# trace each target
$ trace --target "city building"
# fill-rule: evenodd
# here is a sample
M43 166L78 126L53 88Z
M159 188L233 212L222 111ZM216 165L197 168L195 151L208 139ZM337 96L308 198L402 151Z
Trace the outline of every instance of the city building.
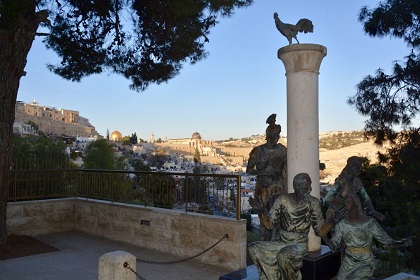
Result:
M110 138L110 140L117 141L121 141L122 137L122 134L117 130L115 130L115 131L111 133Z
M36 135L38 134L34 127L31 125L26 123L18 122L15 121L13 125L13 132L14 134L27 135Z
M213 141L209 141L203 140L199 132L194 132L191 138L168 139L165 143L166 144L170 144L172 149L177 150L183 150L188 151L193 153L197 148L200 154L200 155L211 156L216 156L216 151L212 147L214 143Z
M35 101L28 103L17 101L15 107L15 122L26 124L30 122L38 126L38 131L41 131L46 134L51 134L75 136L89 137L92 136L99 136L98 132L94 129L96 128L90 124L88 119L80 116L78 111L63 109L57 109L57 108L40 105ZM18 130L19 125L16 123L16 130Z

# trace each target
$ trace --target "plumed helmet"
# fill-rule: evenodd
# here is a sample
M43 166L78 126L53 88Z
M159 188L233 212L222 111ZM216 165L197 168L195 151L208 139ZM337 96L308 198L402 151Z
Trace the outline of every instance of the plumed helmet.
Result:
M267 118L266 123L269 124L266 130L266 136L271 135L276 135L276 136L280 134L281 130L281 126L277 124L275 124L276 120L276 114L272 114Z

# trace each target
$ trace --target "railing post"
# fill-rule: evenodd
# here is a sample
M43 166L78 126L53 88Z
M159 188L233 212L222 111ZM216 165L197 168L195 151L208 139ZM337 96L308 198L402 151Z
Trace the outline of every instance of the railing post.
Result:
M241 204L242 206L241 199L241 175L238 175L237 178L237 195L236 212L236 216L237 220L240 220L241 218L240 213L241 215Z
M13 187L14 185L13 190L14 195L13 193L14 200L16 203L17 191L17 182L16 184L18 176L17 175L18 172L16 171L14 171L14 175L15 177Z
M185 196L184 201L185 199L185 211L187 214L188 210L188 200L189 202L188 195L188 191L189 187L190 177L189 175L186 175L185 192Z

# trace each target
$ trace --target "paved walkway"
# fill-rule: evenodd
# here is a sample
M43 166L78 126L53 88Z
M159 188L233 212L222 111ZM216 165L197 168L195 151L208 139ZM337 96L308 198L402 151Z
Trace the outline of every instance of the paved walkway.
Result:
M170 261L179 260L180 258L169 253L163 253L101 238L74 231L58 233L36 236L36 238L53 246L61 251L36 255L13 259L0 261L0 280L33 280L37 279L48 280L72 280L79 279L94 280L98 279L98 261L99 257L106 253L119 250L125 251L133 254L139 259L158 261ZM194 260L168 265L154 265L137 262L137 271L140 276L147 280L191 280L195 279L202 280L218 280L220 276L233 271L224 268L207 265Z

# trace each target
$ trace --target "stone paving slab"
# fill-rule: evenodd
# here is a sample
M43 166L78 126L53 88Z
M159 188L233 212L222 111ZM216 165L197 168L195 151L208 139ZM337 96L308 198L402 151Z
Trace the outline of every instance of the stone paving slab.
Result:
M155 261L174 261L179 260L179 257L173 255L169 252L165 253L142 248L123 243L113 241L75 231L36 236L34 237L55 247L61 251L30 256L14 259L0 261L0 280L36 280L40 279L45 280L71 280L82 279L91 280L98 279L98 263L99 257L106 253L120 250L131 253L139 259ZM176 264L160 265L154 265L137 262L137 271L140 276L147 280L159 280L163 279L172 280L191 280L195 279L204 280L217 280L222 275L232 272L225 268L207 265L194 260L189 261Z

